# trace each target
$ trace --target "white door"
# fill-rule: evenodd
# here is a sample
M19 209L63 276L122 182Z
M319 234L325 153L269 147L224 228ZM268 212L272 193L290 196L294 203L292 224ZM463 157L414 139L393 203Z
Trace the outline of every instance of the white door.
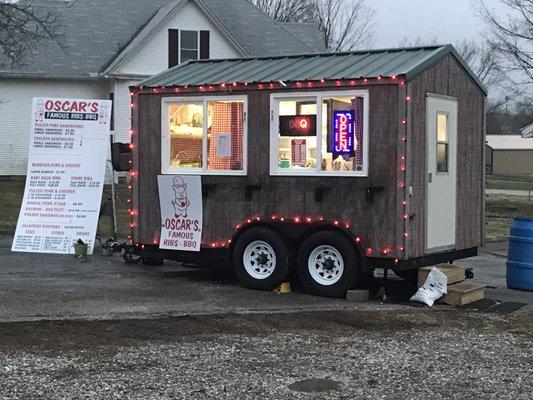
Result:
M456 207L457 203L456 196L457 172L457 123L458 107L456 99L428 94L426 112L427 162L427 172L426 177L427 181L426 222L426 248L429 253L454 248L456 243Z

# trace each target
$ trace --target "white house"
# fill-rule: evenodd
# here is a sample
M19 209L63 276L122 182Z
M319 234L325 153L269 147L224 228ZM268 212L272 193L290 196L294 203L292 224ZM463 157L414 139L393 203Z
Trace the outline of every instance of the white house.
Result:
M245 0L93 0L89 1L33 0L37 12L52 12L58 17L57 39L31 43L22 65L13 68L0 60L0 160L0 175L24 175L26 171L30 126L32 97L44 96L112 99L114 106L112 126L116 141L127 141L129 128L129 86L175 65L194 59L317 53L324 50L316 25L278 23Z

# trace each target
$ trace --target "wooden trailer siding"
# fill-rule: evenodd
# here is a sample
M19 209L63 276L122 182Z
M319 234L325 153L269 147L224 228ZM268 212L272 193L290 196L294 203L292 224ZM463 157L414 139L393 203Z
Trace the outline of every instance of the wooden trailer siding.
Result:
M389 249L389 256L401 256L397 252L402 241L403 221L398 212L398 167L400 162L398 154L400 123L399 106L400 90L397 84L378 84L365 87L369 92L369 177L335 177L269 176L270 144L270 91L237 91L231 94L248 96L248 173L246 177L228 176L202 176L202 185L214 185L208 193L204 193L204 216L203 239L206 244L230 239L235 232L235 226L249 216L268 218L273 214L284 217L307 216L315 217L320 215L329 220L337 219L351 223L354 232L361 234L366 244L379 251ZM158 198L157 177L161 172L161 94L138 94L141 116L133 121L138 134L134 136L139 153L135 165L139 174L136 184L140 189L134 199L134 207L138 209L139 220L134 240L138 243L149 243L159 234L160 214ZM366 187L384 187L383 193L376 193L373 204L365 202ZM316 201L315 194L317 188L327 188L321 202ZM258 186L249 200L245 196L245 188L250 185ZM322 90L343 92L336 87L329 87ZM218 93L208 93L212 96ZM177 95L164 94L173 97ZM203 95L196 93L190 95Z
M484 124L485 95L454 58L449 54L437 64L416 76L408 85L408 90L412 98L410 108L409 175L414 194L410 201L410 211L416 214L410 225L411 235L409 239L408 252L409 258L424 255L426 244L426 178L426 94L431 93L456 97L458 101L457 182L457 210L456 245L458 250L481 246L483 239L483 231L484 219L483 215L484 201L484 164L483 157L485 137Z

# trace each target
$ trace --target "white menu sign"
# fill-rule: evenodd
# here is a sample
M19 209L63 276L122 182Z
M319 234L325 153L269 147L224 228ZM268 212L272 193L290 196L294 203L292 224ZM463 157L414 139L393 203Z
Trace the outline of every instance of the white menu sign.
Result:
M178 175L164 175L158 176L159 196L162 223L159 249L190 251L200 252L202 233L203 216L201 176Z
M57 98L33 98L31 135L25 191L11 251L64 254L73 252L72 246L80 239L88 245L88 254L92 254L100 209L109 143L109 135L111 104L109 100L62 99Z

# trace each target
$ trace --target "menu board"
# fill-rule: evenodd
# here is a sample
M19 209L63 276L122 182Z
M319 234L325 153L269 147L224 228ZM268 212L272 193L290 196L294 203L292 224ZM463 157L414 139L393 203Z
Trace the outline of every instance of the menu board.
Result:
M293 166L298 166L305 167L307 163L307 158L306 139L293 139L291 142L291 162Z
M49 98L33 98L32 121L26 183L24 195L11 251L65 254L73 252L72 247L80 239L88 245L88 254L92 254L99 215L105 175L106 159L108 154L111 100L92 100Z

